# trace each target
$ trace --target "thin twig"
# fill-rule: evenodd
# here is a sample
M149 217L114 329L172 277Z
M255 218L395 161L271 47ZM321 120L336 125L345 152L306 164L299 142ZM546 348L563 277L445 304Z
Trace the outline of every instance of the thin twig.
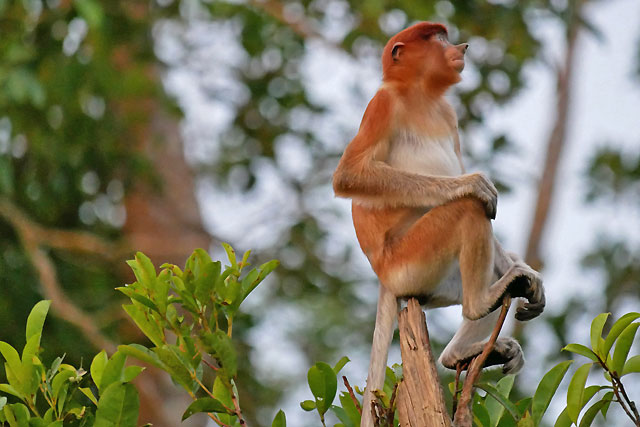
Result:
M458 403L458 397L461 391L460 386L460 376L463 370L468 367L468 363L458 363L456 366L456 373L454 385L454 390L452 402L452 413L455 414L457 409Z
M230 394L232 401L234 405L236 415L241 426L242 425L246 425L245 421L243 418L241 410L238 399L236 395L233 391L233 386Z
M343 376L342 378L345 385L354 404L360 415L362 415L362 408L360 403L355 395L354 391L353 390L348 381L346 376Z
M463 388L454 418L455 424L462 426L471 425L470 405L472 398L473 386L478 378L486 360L493 349L498 336L506 318L511 302L511 297L507 295L503 299L500 316L490 338L485 345L481 354L473 359L470 364L468 369Z
M399 383L395 383L394 386L390 400L389 407L387 413L387 419L390 423L391 427L393 425L393 421L395 412L395 400L396 400Z
M621 397L619 393L619 391L618 387L616 383L614 383L613 391L617 398L620 405L629 418L633 420L635 423L633 416L629 410L626 406L625 403Z
M203 357L202 362L204 363L209 367L215 372L217 372L220 368L217 367L212 364L205 359Z
M635 403L635 402L630 399L627 394L623 384L620 378L616 375L617 376L612 376L617 382L620 390L629 407L633 412L635 416L634 420L637 426L640 422L640 415L637 410Z
M224 423L212 413L207 413L208 416L221 427L232 427L229 425Z
M381 426L380 422L381 422L377 409L380 405L379 401L376 398L372 403L371 408L372 416L374 423L374 427L379 427Z
M618 375L610 370L607 366L604 360L598 355L594 353L602 369L606 372L608 372L611 378L612 386L613 391L617 399L617 401L623 409L629 418L631 418L637 426L640 426L640 417L637 412L634 402L630 400ZM635 419L630 411L633 411L636 415ZM619 392L622 392L624 399L620 396ZM629 406L628 410L625 404L625 402Z

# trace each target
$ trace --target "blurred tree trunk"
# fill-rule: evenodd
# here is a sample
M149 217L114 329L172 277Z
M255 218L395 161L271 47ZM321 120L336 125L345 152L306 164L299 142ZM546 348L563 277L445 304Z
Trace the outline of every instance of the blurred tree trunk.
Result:
M152 106L154 110L152 121L139 139L140 149L153 165L153 170L159 181L158 189L148 182L137 182L126 198L127 219L123 231L130 246L137 251L142 251L155 262L160 263L168 262L180 265L197 248L208 249L211 239L210 235L204 230L195 193L194 181L191 169L185 160L177 120L161 110L160 106Z
M569 118L572 83L574 72L574 61L576 50L576 44L581 24L580 18L582 11L583 0L579 0L574 4L572 13L567 24L566 50L563 63L557 66L556 77L556 97L555 121L547 142L547 150L542 177L539 184L535 209L525 254L525 261L537 270L543 268L543 261L540 254L540 247L551 210L558 168L566 140L567 127Z

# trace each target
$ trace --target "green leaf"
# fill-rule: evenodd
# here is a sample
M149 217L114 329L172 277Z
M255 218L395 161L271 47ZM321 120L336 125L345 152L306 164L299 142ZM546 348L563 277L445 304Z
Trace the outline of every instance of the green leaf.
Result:
M616 343L611 366L610 365L611 370L619 374L623 372L624 366L630 349L640 323L633 323L628 325L620 335Z
M331 366L323 362L318 362L309 369L307 378L309 386L315 398L318 411L322 416L329 409L334 399L337 389L337 384L336 375Z
M134 379L142 372L146 369L145 368L140 366L127 366L124 370L124 382L130 382Z
M222 242L222 245L233 268L237 268L237 262L236 255L234 250L229 244Z
M38 353L41 334L37 334L30 337L24 347L22 357L22 374L23 378L22 391L28 396L36 393L40 380L39 376L34 366L34 358L36 358L37 363L40 364L39 360L37 360L36 354Z
M486 383L479 383L475 385L488 393L486 395L490 396L503 406L507 410L514 420L520 419L519 412L515 406L507 397L500 393L498 389L491 385ZM491 418L489 418L489 425L494 425L490 423L492 422ZM511 386L513 383L513 379L511 379ZM488 411L487 413L488 417L489 415ZM496 423L499 421L499 417Z
M630 358L625 362L624 367L620 376L622 376L626 375L630 373L640 373L640 355L637 355Z
M131 299L136 301L140 303L154 311L159 312L161 312L160 311L157 305L150 299L142 295L135 292L134 292L129 295L128 295Z
M52 301L48 300L44 300L35 304L30 313L27 319L26 328L26 341L28 342L31 337L36 336L41 337L44 323L50 306ZM41 345L40 344L40 339L37 340L37 346Z
M137 252L134 261L129 264L133 270L139 283L151 290L155 290L155 285L157 274L156 270L152 262L145 254L141 252Z
M481 427L490 427L491 423L490 416L485 406L479 401L474 401L472 406L473 418L474 424Z
M22 372L22 366L18 352L9 344L0 340L0 352L6 361L8 366L11 370L13 374L20 380L23 378Z
M281 410L280 409L274 418L274 419L272 423L272 427L286 427L286 418L285 413Z
M591 367L593 363L587 363L577 369L570 382L567 393L567 413L571 421L577 424L579 414L582 408L582 403L584 395L586 381Z
M602 331L605 324L610 314L611 313L602 313L594 318L591 325L590 338L591 336L591 346L594 352L602 357L606 359L606 353L603 357L602 350L601 342L602 338Z
M539 425L541 420L549 405L567 371L572 362L573 361L565 361L558 364L544 375L537 388L532 401L532 418L535 425Z
M335 405L331 405L330 409L338 418L342 423L343 424L337 424L333 427L339 427L337 426L346 427L355 427L354 423L352 421L349 417L346 411L342 408Z
M640 317L640 313L635 312L631 312L624 315L618 320L613 324L611 329L605 340L603 347L603 353L605 356L608 354L614 343L620 335L627 327L632 322Z
M96 413L94 427L136 427L139 408L139 397L137 391L133 385L128 383L120 383L116 382L108 386L101 394Z
M505 408L500 402L490 395L487 395L485 402L485 406L490 417L492 427L496 427L502 417ZM499 393L507 399L513 386L515 375L507 375L498 381L496 388ZM519 410L517 414L520 414Z
M339 360L333 368L334 373L337 375L340 371L350 360L348 357L344 356Z
M243 279L241 283L242 293L242 299L246 298L247 295L260 283L259 276L260 273L256 269L252 269Z
M569 344L561 350L568 351L579 354L588 358L594 361L594 362L598 362L598 359L594 352L586 346L578 344Z
M29 426L30 414L28 408L24 404L20 403L15 403L4 406L4 412L11 427L15 426L20 427Z
M61 386L58 392L57 397L57 409L58 413L63 413L64 407L65 406L68 393L69 384L68 382L64 382Z
M601 409L602 416L606 418L607 414L610 404L614 399L614 392L612 391L608 391L610 392L605 393L601 400L606 401L606 402Z
M565 408L559 415L554 425L554 427L569 427L573 424L571 419L569 415L568 414L568 408Z
M206 413L225 413L234 414L233 410L232 412L228 411L221 402L213 398L208 397L204 398L200 398L191 403L184 413L182 417L182 422L194 414L203 412Z
M156 353L163 364L165 371L169 373L174 381L182 386L186 390L192 392L195 386L195 384L191 372L191 368L189 364L185 364L177 354L171 349L169 345L164 346L153 350Z
M217 330L213 333L206 333L202 338L206 351L212 354L220 364L224 374L229 378L234 378L237 373L237 356L231 340L222 330Z
M612 388L609 386L605 386L591 385L593 386L586 387L584 391L583 397L581 403L581 410L587 404L596 393L603 389L608 388Z
M96 397L93 393L90 388L86 387L80 387L79 390L86 396L97 406L98 402L97 398Z
M102 376L106 365L108 361L108 357L105 350L103 350L95 356L91 364L90 369L91 376L95 384L100 391L101 386Z
M62 370L57 374L56 374L52 382L52 392L53 396L57 399L64 384L68 382L68 379L75 376L75 372L67 370Z
M243 268L251 264L248 263L248 259L251 253L251 250L247 250L244 254L241 263Z
M517 422L517 427L536 427L528 411L525 411L525 413L521 419Z
M147 363L156 367L164 370L164 366L157 354L150 350L148 348L138 344L130 344L128 345L122 345L118 346L118 351L127 355L135 358L143 362ZM93 377L93 371L92 374Z
M152 341L155 346L160 347L164 344L164 331L158 324L148 318L142 309L132 304L128 305L123 305L124 309L144 334Z
M124 366L126 361L127 355L123 353L117 351L110 359L105 366L103 371L101 380L99 388L101 391L105 389L110 385L114 383L124 381Z
M316 405L315 401L311 400L306 400L302 402L301 401L300 405L302 409L308 412L316 409Z
M221 268L221 264L218 260L217 262L210 262L204 265L201 272L195 279L195 295L202 305L208 304L215 284L220 274Z
M243 299L247 297L266 277L269 274L276 268L279 266L280 262L277 260L272 260L263 264L258 268L259 274L256 280L255 280L245 289L243 285L244 292Z
M339 396L340 404L341 402L342 407L349 417L352 423L346 423L345 420L341 420L347 425L351 424L355 427L361 425L361 416L358 409L356 405L352 399L350 394L346 392L342 392Z
M232 399L230 392L230 383L226 382L219 376L214 380L214 384L212 392L215 398L221 402L226 406L230 408L234 405Z
M0 396L0 411L5 406L7 402L7 398L3 396Z
M0 391L9 394L22 399L23 395L15 389L15 388L8 384L0 384Z
M595 417L600 410L609 402L602 400L596 402L589 408L585 412L580 422L579 427L590 427Z

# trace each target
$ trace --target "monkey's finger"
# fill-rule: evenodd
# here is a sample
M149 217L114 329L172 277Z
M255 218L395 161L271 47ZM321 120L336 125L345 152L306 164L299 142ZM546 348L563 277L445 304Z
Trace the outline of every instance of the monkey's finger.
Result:
M497 210L497 206L496 199L491 200L491 199L486 203L485 207L485 211L488 218L493 220L496 216Z
M533 304L525 303L523 307L518 307L517 312L516 310L515 318L520 321L527 321L532 319L538 316L543 312L544 308L544 303L540 304Z

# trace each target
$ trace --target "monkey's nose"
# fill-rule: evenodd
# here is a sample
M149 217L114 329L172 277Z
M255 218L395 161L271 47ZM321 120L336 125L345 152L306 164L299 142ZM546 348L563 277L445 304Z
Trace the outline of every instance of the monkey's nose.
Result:
M463 46L463 53L466 53L467 49L468 51L469 45L468 43L464 43Z

